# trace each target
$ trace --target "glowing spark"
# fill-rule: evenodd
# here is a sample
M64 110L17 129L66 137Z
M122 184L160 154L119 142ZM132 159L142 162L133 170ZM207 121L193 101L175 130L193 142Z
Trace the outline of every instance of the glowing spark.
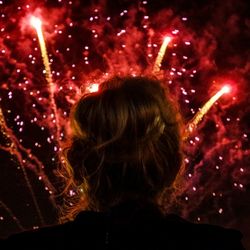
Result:
M99 84L94 84L90 85L87 89L90 93L97 92L98 92L99 88Z
M200 122L204 116L210 109L217 100L223 95L230 92L231 90L230 86L226 85L225 85L213 96L206 102L203 106L195 115L188 124L187 127L186 131L184 135L184 139L188 139L187 138L197 127Z
M165 37L163 42L159 51L156 59L154 65L152 72L154 74L160 71L161 64L166 51L168 45L171 40L171 37L167 37L169 36Z
M59 124L57 114L57 109L54 97L54 92L55 90L52 78L51 68L50 67L49 58L47 52L46 45L42 30L42 23L40 19L36 17L32 17L30 21L31 24L35 29L37 33L38 38L43 62L45 69L45 73L46 79L48 83L49 87L50 99L51 104L55 119L57 134L57 141L59 144L60 138Z

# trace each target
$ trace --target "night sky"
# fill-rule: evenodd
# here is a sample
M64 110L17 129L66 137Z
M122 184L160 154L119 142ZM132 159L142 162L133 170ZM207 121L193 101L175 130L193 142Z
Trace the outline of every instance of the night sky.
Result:
M169 88L171 94L178 102L186 125L203 105L226 84L231 87L231 91L220 98L202 119L197 128L184 143L186 170L184 176L186 183L179 192L177 199L169 209L173 212L191 221L198 223L210 223L239 229L244 235L244 244L250 248L250 127L250 49L250 4L243 0L215 1L186 1L182 0L170 1L163 0L133 1L124 0L116 1L107 0L101 1L58 0L52 1L21 1L1 0L0 5L0 172L0 237L4 237L12 233L56 223L57 217L57 205L62 201L58 194L62 185L54 173L58 165L58 140L61 144L67 140L69 128L68 119L70 108L84 91L113 75L149 75L165 36L170 36L171 40L163 59L159 76ZM43 61L36 31L30 22L32 16L40 17L52 73L51 87L46 79Z

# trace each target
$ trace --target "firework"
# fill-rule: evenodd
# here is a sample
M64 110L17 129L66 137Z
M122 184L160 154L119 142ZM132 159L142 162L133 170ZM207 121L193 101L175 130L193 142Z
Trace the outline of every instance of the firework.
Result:
M230 86L226 85L223 87L204 104L202 108L198 111L188 124L187 127L184 137L186 139L197 127L199 123L200 123L204 116L210 109L217 100L223 95L230 92L231 89Z
M44 220L36 198L35 194L28 176L27 173L26 169L24 165L24 160L21 153L20 154L20 149L24 149L24 147L22 147L17 139L14 135L12 130L8 128L4 118L4 116L1 107L0 110L0 125L1 131L7 141L7 146L4 146L0 145L0 149L5 151L11 154L11 155L15 155L16 159L17 159L23 173L24 178L27 186L31 195L34 205L40 220L41 224L44 224ZM2 203L2 205L5 209L7 212L11 211L6 205L5 207L1 201L0 206ZM20 227L21 225L17 219L17 221L16 221ZM29 155L28 150L24 150L28 155Z
M37 33L38 38L42 56L43 62L45 69L46 79L49 85L52 94L53 92L54 94L54 88L52 78L51 70L48 56L45 42L42 30L42 24L41 20L35 17L32 17L31 19L31 23L32 25L35 29Z
M164 38L163 42L159 51L153 67L152 73L154 74L159 72L160 70L161 64L166 51L168 45L171 40L171 37L168 37L168 36Z
M25 229L22 225L20 221L18 219L13 213L12 211L4 202L0 201L0 207L3 207L7 212L13 219L16 223L16 224L20 230L24 231Z
M32 17L30 21L31 25L35 28L38 38L41 52L42 57L45 70L45 74L47 82L49 86L50 100L52 107L53 112L53 116L55 119L54 121L56 125L57 142L59 143L60 139L60 135L58 118L57 113L57 107L56 105L54 96L55 88L53 83L51 70L50 66L49 59L46 47L46 45L42 30L42 23L40 19L36 17Z
M51 1L0 1L1 10L0 21L0 62L1 76L0 103L4 116L0 113L0 164L2 189L10 187L9 192L2 192L0 199L0 237L10 233L18 226L20 230L41 226L44 220L46 224L54 223L55 219L51 208L57 200L55 196L61 189L61 182L56 182L54 169L57 167L59 146L57 142L60 137L60 143L68 138L69 125L68 120L70 108L82 94L98 90L97 84L113 75L144 75L152 72L170 86L169 91L180 100L180 108L185 116L191 114L193 119L186 124L187 140L184 146L185 177L186 184L179 192L181 196L175 195L180 215L193 221L213 221L218 218L220 223L234 223L238 220L228 221L238 214L237 209L246 203L242 197L247 197L245 186L249 184L249 128L247 124L249 113L249 85L246 80L248 56L246 46L239 46L241 41L245 41L247 37L242 24L247 16L239 15L240 8L221 4L218 15L206 16L207 7L213 11L215 7L209 4L199 10L179 11L187 16L179 16L169 4L163 5L164 9L154 8L150 1L139 1L108 7L98 0L95 5L81 1L57 1L51 5ZM201 103L201 97L198 92L203 90L205 102L224 86L219 86L211 96L206 94L211 77L222 80L225 74L237 82L238 94L230 99L230 107L223 111L223 120L219 112L214 112L212 118L217 128L210 131L211 126L206 126L194 137L201 124L207 122L199 111L197 103ZM229 18L226 23L224 12L239 18L239 22ZM163 74L164 60L167 60L168 70ZM246 221L244 212L237 222ZM169 38L165 40L163 35L164 29ZM219 49L218 44L223 44L223 49ZM172 204L167 199L166 206ZM27 212L34 216L26 217ZM27 170L28 181L24 175ZM41 76L45 83L41 85ZM35 194L36 202L31 194Z

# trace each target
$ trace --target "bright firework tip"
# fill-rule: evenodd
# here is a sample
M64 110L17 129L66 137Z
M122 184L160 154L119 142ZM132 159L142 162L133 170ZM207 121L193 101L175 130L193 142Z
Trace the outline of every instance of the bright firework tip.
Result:
M221 90L223 93L230 93L231 91L231 86L227 84L228 85L224 85Z
M42 23L42 21L38 18L34 16L32 16L30 20L30 24L35 28L37 29L41 27Z
M169 36L165 36L164 38L164 42L168 44L172 39L173 38Z

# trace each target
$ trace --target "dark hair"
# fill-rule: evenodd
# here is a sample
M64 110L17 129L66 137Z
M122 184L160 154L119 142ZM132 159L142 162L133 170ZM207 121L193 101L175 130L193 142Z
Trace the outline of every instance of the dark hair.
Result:
M68 219L73 218L80 210L89 209L98 211L107 209L112 206L129 199L155 200L161 195L165 188L171 186L181 166L182 162L180 127L180 117L176 107L171 100L167 90L159 80L143 77L115 77L99 85L99 91L83 95L73 108L71 114L72 136L70 145L64 149L65 163L60 171L65 179L66 186L65 191L67 203L70 209L64 210L64 218Z

